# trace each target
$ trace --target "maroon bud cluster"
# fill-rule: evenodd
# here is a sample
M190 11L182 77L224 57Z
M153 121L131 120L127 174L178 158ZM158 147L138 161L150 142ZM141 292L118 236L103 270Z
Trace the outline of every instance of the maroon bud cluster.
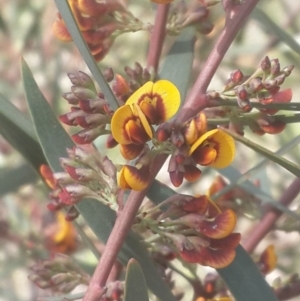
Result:
M90 276L83 271L73 259L66 255L60 254L55 254L51 259L43 260L34 265L30 268L33 273L28 276L28 279L35 283L39 287L43 289L47 289L51 288L53 291L63 293L65 294L70 292L80 284L88 285L90 280Z
M57 185L50 194L51 202L48 206L48 209L52 211L58 210L63 207L73 205L85 198L92 198L98 200L114 209L116 209L115 195L117 191L116 167L113 164L107 157L102 158L92 147L88 149L84 149L77 147L68 150L69 158L62 158L60 159L64 172L58 172L53 175L56 180ZM67 219L78 216L72 209Z
M144 225L147 229L151 230L154 224L154 233L158 233L165 242L169 242L176 247L177 251L182 259L187 262L194 263L198 263L217 268L221 268L229 264L233 259L235 255L235 249L240 240L240 234L236 233L232 233L236 223L236 215L230 208L222 212L207 196L203 195L196 197L180 194L176 194L167 199L157 207L164 207L165 211L158 214L156 207L147 209L143 208L141 213L138 217L136 222L140 225ZM164 250L162 241L157 240L154 245L156 252L160 249ZM166 248L166 253L170 260L175 256L171 249Z

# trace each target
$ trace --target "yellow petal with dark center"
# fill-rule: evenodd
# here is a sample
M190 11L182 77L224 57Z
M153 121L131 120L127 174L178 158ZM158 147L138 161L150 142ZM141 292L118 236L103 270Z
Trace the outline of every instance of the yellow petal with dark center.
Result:
M125 145L130 144L132 143L127 133L126 134L125 126L128 121L134 119L135 117L130 106L125 105L117 109L114 113L112 117L111 124L111 128L112 134L115 140L119 143Z
M224 132L218 129L214 129L206 133L199 138L192 146L189 152L190 155L194 153L200 146L201 149L201 144L205 141L212 147L216 150L217 154L215 159L209 166L217 168L224 168L231 164L234 158L235 152L235 145L234 140L231 136Z
M234 159L235 153L235 144L234 140L231 136L224 132L220 130L218 130L218 132L211 137L211 140L217 144L218 144L218 148L217 150L218 154L216 160L209 166L216 168L224 168L230 165Z
M196 142L191 146L189 153L190 156L198 147L199 146L206 140L212 136L219 131L218 129L214 129L212 130L211 130L207 132L198 138Z
M125 178L124 173L125 169L123 168L125 167L124 165L119 173L118 178L118 184L121 189L131 189L130 185L127 183Z
M153 106L156 112L156 117L151 109L151 112L148 107L144 104L142 105L142 109L145 115L149 118L150 122L154 124L158 124L163 122L169 119L174 116L178 109L180 105L180 94L177 88L174 84L169 81L165 80L160 80L154 83L152 82L148 82L140 88L133 94L130 97L125 104L135 104L141 105L141 103L146 102ZM150 117L146 114L151 113ZM146 109L146 111L143 110Z
M132 104L132 109L135 115L138 116L142 124L145 131L149 137L150 138L152 139L153 135L152 128L147 120L146 116L144 114L138 105L134 104Z
M153 82L149 81L141 87L130 96L126 102L126 105L137 104L138 104L146 97L152 94L152 88L154 84Z
M175 115L179 108L181 100L180 95L180 93L176 86L171 82L167 80L160 80L156 82L155 82L153 86L152 93L153 97L157 95L158 96L155 106L157 110L163 117L163 121L165 121L169 119Z
M133 166L126 165L122 168L124 169L124 178L126 182L131 188L132 189L136 191L140 191L144 189L149 185L150 179L149 168L146 166L139 169Z

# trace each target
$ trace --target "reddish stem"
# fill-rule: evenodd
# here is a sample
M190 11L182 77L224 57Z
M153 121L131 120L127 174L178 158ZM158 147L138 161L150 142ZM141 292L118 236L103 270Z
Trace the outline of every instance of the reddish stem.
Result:
M186 102L179 115L179 120L183 121L188 119L195 114L195 107L199 111L206 106L207 100L203 95L206 90L209 83L239 29L259 0L248 0L241 5L231 17L232 11L227 10L227 21L225 27L212 52L204 66ZM142 201L146 194L147 189L140 192L136 192L132 191L121 213L118 217L108 240L104 251L101 257L84 298L84 301L97 301L105 290L105 285L111 269L120 250L128 232L129 231ZM159 4L156 19L150 43L150 47L148 57L148 67L157 71L159 59L161 53L165 31L165 25L169 6ZM153 180L167 158L165 155L160 155L155 160L152 170L152 178Z
M147 188L142 191L138 192L132 191L120 215L119 214L115 224L109 237L106 246L98 264L92 278L89 286L83 300L86 301L98 301L101 296L105 290L105 285L110 272L126 237L132 225L137 212L146 194ZM161 155L156 158L154 162L153 167L151 171L151 178L154 179L156 175L165 161L167 157L166 155Z
M243 244L244 249L249 253L253 252L253 251L259 243L268 233L272 228L277 219L282 215L282 211L277 210L273 207L267 212L266 212L261 221L255 226L254 226L253 230L250 235L247 239ZM281 205L288 206L297 196L300 192L300 179L296 178L289 187L285 190L280 199L279 202Z
M183 122L194 116L198 112L202 110L208 106L208 98L204 95L210 82L226 53L237 33L246 21L248 16L260 0L248 0L239 5L229 6L231 7L226 6L226 21L224 29L220 35L202 69L202 71L199 75L184 105L178 115L177 121Z
M164 39L166 32L166 24L168 16L169 6L171 5L159 5L158 4L156 17L152 33L151 32L150 42L150 46L148 54L147 62L147 66L148 70L152 73L153 71L156 76L159 65L159 62L163 46Z

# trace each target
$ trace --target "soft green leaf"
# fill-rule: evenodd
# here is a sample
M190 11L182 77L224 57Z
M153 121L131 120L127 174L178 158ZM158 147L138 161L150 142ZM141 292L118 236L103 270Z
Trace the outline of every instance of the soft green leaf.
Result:
M38 138L44 151L46 157L50 165L54 171L61 171L59 160L60 157L66 157L66 148L72 148L74 144L57 119L45 98L39 89L26 62L23 59L22 64L23 83L28 104L37 133ZM170 290L159 274L148 254L146 250L140 243L138 238L130 231L119 255L120 259L125 265L130 258L134 258L138 260L144 272L148 284L150 288L161 300L169 301L174 301L175 299ZM109 208L94 200L87 199L75 205L86 222L100 240L104 242L107 240L115 221L115 213Z
M176 193L174 190L173 190L168 186L155 179L149 189L147 193L147 197L155 204L159 204Z
M240 187L249 193L257 197L262 203L262 204L266 204L270 205L279 210L293 217L298 220L300 220L300 216L288 208L277 202L269 195L267 194L258 187L256 186L251 182L247 180L239 185ZM228 167L223 169L219 169L217 170L219 174L220 174L231 181L229 182L235 182L242 178L242 174L236 169L230 166Z
M38 180L39 177L36 171L28 164L23 164L23 165L13 168L0 169L0 196L17 190L20 186L31 183Z
M223 278L230 290L230 291L237 301L252 301L256 300L269 301L279 301L272 289L268 284L247 252L239 245L236 250L236 256L234 260L228 267L221 269L217 270L221 277Z
M124 301L137 301L135 300L144 301L149 301L147 286L145 280L143 272L139 264L136 260L132 259L128 262L125 280L125 284Z
M46 160L44 156L41 148L36 139L35 131L26 115L18 110L10 101L0 94L0 134L18 151L38 170L41 164L46 164Z
M166 57L158 76L162 79L166 79L172 82L176 85L180 92L182 103L185 98L188 88L192 67L194 56L194 48L195 32L195 28L191 26L183 30L176 40L170 51Z
M263 25L268 34L271 33L275 35L279 40L283 42L287 45L293 50L297 53L300 53L300 45L296 42L294 38L287 33L288 32L284 30L279 26L272 20L271 20L269 16L261 10L257 8L255 8L252 13L252 17L253 17Z
M292 162L277 155L265 148L257 144L246 138L235 133L224 128L221 129L230 135L236 140L242 143L258 153L266 157L270 160L278 164L287 170L295 175L295 176L300 177L300 166Z
M92 74L94 78L100 87L102 91L113 110L115 110L119 107L116 99L109 86L105 80L96 62L83 38L74 18L70 8L67 0L55 0L56 5L59 11L74 42L82 57L86 63Z

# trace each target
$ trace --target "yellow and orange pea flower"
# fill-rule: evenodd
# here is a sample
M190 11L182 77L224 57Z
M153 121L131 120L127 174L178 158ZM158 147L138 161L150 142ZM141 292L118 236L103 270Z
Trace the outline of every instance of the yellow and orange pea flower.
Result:
M66 221L65 216L60 210L55 213L56 219L56 223L51 226L49 226L46 235L46 245L49 251L56 253L70 253L76 250L77 245L77 241L76 237L77 235L74 227L72 223L68 221Z
M145 84L129 97L124 106L118 108L112 116L111 125L112 136L120 145L120 151L123 157L128 160L132 160L138 157L143 150L146 142L153 138L153 130L152 125L160 124L166 121L175 115L180 105L180 94L176 86L168 80L160 80L154 83L150 81ZM149 166L144 165L137 167L125 165L120 171L118 181L121 188L125 189L142 190L148 185L149 179Z
M218 129L214 129L207 132L197 139L191 147L189 153L197 164L217 168L224 168L231 164L234 158L235 154L235 146L234 139L229 135L223 131Z
M165 80L160 80L156 82L148 82L130 96L125 105L117 109L112 118L111 123L111 129L113 137L118 143L122 145L121 152L125 158L130 160L136 158L142 149L141 146L137 147L133 145L142 145L153 138L153 130L151 125L163 123L172 117L178 110L180 103L180 94L176 86L169 81Z

